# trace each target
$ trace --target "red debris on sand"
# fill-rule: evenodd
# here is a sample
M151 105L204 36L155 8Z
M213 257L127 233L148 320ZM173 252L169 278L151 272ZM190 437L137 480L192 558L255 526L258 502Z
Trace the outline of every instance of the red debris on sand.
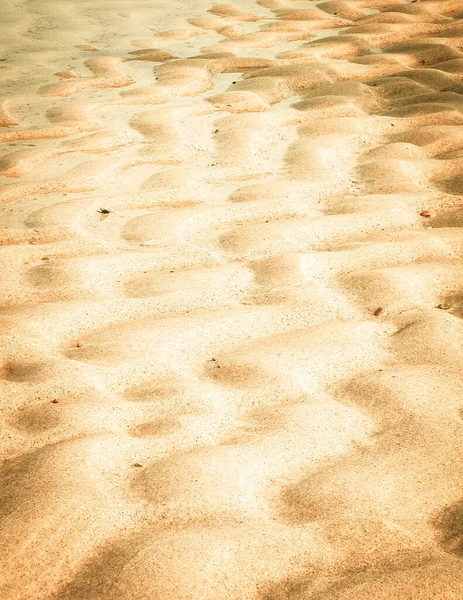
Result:
M378 316L382 314L384 312L384 308L383 307L379 307L373 312L374 316Z
M81 342L77 342L76 345L77 348L79 348L83 345L82 344Z
M421 211L420 216L428 218L431 217L431 212L427 210L422 212Z
M59 400L58 399L54 399L53 398L52 403L55 404L59 403Z

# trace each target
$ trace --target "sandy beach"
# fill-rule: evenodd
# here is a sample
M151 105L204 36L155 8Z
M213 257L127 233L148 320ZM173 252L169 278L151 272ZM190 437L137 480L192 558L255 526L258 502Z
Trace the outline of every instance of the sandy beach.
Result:
M231 5L198 0L13 0L0 5L0 599L6 600L460 600L463 595L463 161L463 4L461 0L237 0Z

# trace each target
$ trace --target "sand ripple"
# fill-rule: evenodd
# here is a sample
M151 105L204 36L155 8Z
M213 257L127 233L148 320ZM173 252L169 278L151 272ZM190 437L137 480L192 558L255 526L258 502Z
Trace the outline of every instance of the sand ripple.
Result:
M0 595L3 600L342 600L372 599L449 600L463 595L462 457L463 219L463 16L461 0L236 0L235 4L175 1L33 3L22 1L0 8L4 32L0 39L0 262L0 361L2 428L0 523Z

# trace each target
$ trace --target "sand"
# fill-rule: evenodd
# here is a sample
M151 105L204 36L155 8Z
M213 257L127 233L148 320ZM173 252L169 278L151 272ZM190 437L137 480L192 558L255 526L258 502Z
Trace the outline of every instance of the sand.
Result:
M463 6L460 0L353 0L341 1L237 0L233 5L204 0L19 0L2 3L0 46L0 326L1 390L0 599L5 600L449 600L463 597L463 421L463 233Z

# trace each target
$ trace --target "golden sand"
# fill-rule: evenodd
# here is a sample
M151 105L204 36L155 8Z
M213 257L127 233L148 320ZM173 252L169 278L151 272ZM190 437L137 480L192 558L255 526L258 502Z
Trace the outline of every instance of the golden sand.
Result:
M1 382L0 599L9 600L453 600L463 598L463 460L463 282L463 6L461 0L237 0L233 5L204 0L20 0L2 3L0 46L0 256Z

